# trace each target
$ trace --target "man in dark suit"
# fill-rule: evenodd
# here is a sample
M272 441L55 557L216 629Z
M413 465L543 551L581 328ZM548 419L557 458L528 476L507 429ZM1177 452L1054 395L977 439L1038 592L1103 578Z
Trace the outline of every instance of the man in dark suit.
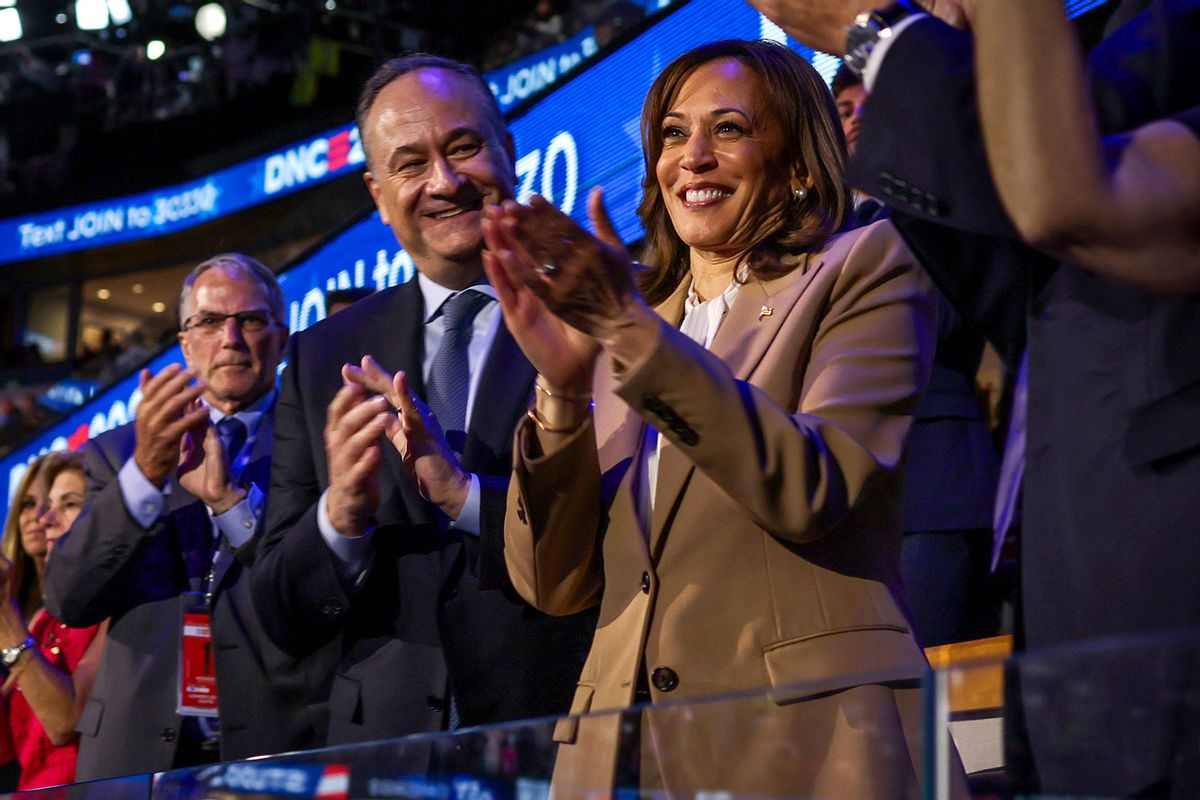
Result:
M875 26L876 51L861 61L874 82L851 175L857 186L895 205L897 226L946 294L1014 366L1028 349L1028 388L1021 580L1025 647L1031 650L1098 637L1187 628L1200 624L1200 550L1195 543L1195 521L1200 515L1200 441L1196 410L1200 379L1195 344L1200 338L1200 307L1193 296L1153 292L1036 251L1022 243L994 189L977 115L972 37L934 19L891 5L858 26L854 16L873 7L872 2L754 1L807 44L845 51L847 25L868 39ZM1044 790L1160 797L1195 780L1195 738L1169 733L1197 712L1172 706L1188 669L1175 664L1177 656L1194 664L1194 649L1181 647L1089 654L1087 681L1095 704L1122 699L1109 716L1095 716L1078 740L1031 704L1030 733ZM1184 111L1200 102L1197 69L1200 4L1192 0L1121 3L1117 14L1149 5L1149 11L1118 28L1090 56L1096 129L1121 132ZM1076 658L1047 655L1039 670L1056 686L1085 677ZM1071 720L1085 719L1043 697L1043 707ZM1080 140L1053 144L1098 153L1100 143ZM1066 40L1042 53L1065 53L1076 45ZM1059 84L1066 79L1057 72L1040 78ZM1030 682L1022 676L1023 692L1031 699ZM942 14L958 4L940 0Z
M271 271L257 261L239 254L223 254L198 265L185 281L180 303L182 348L188 366L171 365L152 377L144 370L136 421L95 438L85 449L88 491L85 507L70 531L59 541L45 579L47 610L71 626L111 622L96 684L77 725L81 735L77 779L88 780L321 745L319 706L306 700L318 659L301 664L265 639L251 600L247 571L252 562L269 469L276 370L287 339L282 294ZM212 719L199 712L180 714L180 664L184 606L191 604L200 615L190 629L203 628L207 612L220 718Z
M255 571L255 598L271 636L298 656L335 642L342 656L330 693L331 744L566 712L595 624L595 612L554 619L521 602L509 583L503 557L503 517L515 422L526 412L535 373L502 323L494 291L483 278L481 225L484 207L514 196L514 150L492 95L471 68L446 59L420 55L390 61L365 85L357 117L370 168L365 180L382 216L416 264L417 276L406 284L376 294L292 339L279 402L268 529Z
M984 340L939 293L937 308L937 343L933 368L924 399L915 412L913 426L907 439L902 508L903 543L900 560L905 593L918 641L924 648L993 635L999 625L999 611L990 582L991 526L999 462L974 385L984 350ZM844 64L834 76L831 87L851 157L856 153L864 106L868 95L860 77ZM890 217L892 208L861 192L855 192L854 221L861 226Z

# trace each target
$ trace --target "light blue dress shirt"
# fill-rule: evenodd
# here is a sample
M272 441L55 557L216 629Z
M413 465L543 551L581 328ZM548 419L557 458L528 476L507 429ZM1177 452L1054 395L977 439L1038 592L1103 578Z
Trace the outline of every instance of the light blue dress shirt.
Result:
M161 490L147 479L131 456L118 472L118 481L125 504L131 515L142 527L148 529L154 525L162 513L166 497L172 486L168 482ZM249 541L261 519L265 497L261 489L252 483L247 490L247 496L225 512L214 516L209 508L214 524L236 550ZM278 390L272 390L247 408L233 415L246 425L248 436L243 449L253 446L264 413L274 401ZM210 421L215 424L226 415L213 406L209 406ZM238 454L230 454L230 461L236 460Z

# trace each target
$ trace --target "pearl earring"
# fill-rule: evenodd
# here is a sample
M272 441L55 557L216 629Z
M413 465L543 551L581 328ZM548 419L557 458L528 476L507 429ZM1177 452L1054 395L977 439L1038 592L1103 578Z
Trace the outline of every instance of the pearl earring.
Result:
M807 195L807 190L802 187L793 190L793 196L796 202L800 202L804 200Z

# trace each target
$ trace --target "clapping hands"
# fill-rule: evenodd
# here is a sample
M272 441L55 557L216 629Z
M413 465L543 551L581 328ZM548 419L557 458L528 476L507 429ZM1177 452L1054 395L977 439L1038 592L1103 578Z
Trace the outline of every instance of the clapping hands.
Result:
M383 369L372 356L366 355L359 366L345 364L341 373L346 383L382 397L396 411L386 416L383 433L399 453L410 477L414 479L422 496L436 505L452 519L457 518L462 509L471 483L470 476L460 465L438 421L427 406L411 392L404 371L392 374Z

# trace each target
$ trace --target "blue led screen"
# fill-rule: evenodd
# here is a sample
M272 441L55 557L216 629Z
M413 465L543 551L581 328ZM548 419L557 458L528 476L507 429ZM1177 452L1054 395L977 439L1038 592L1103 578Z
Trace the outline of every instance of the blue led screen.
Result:
M740 0L694 0L665 13L664 18L606 58L580 67L534 105L520 109L510 124L517 150L518 199L523 200L538 192L585 224L587 194L593 186L603 185L609 210L622 237L629 242L642 236L635 212L641 197L642 164L639 123L641 104L654 77L673 57L701 43L720 38L787 39L780 30ZM325 292L337 288L368 286L381 289L404 282L413 275L412 261L373 213L279 276L286 300L289 327L297 332L325 317ZM10 497L30 460L49 450L80 448L88 439L132 419L140 397L136 377L130 377L105 390L76 412L0 463L0 479L6 486L5 497ZM787 41L828 77L836 68L837 60ZM153 371L182 360L177 345L155 359L148 367Z

